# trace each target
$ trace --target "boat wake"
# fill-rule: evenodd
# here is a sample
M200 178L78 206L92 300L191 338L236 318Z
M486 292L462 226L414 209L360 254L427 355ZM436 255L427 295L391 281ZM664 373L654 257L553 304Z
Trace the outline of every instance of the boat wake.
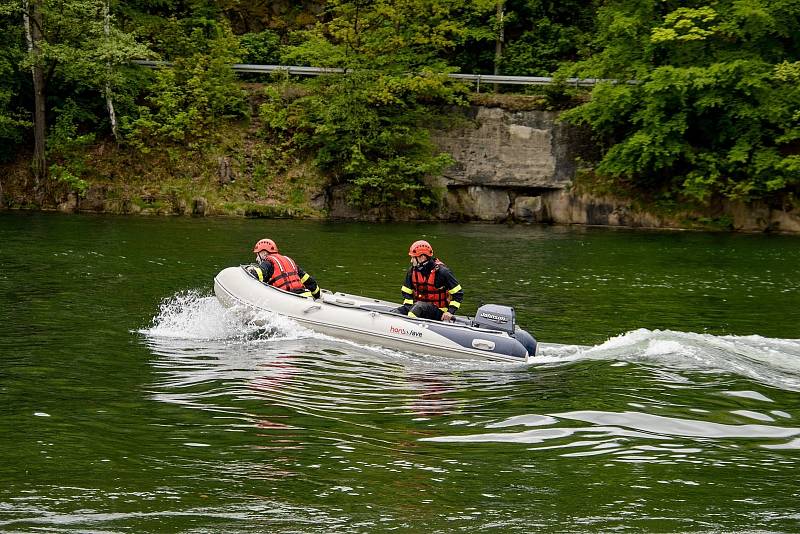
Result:
M542 343L534 366L559 366L584 361L612 361L616 365L636 364L662 371L666 370L733 374L785 390L800 391L800 339L779 339L756 336L722 336L665 330L639 329L616 336L595 346ZM347 354L369 355L402 359L414 364L439 364L452 367L452 359L412 356L389 349L341 340L308 330L290 319L266 311L256 315L241 309L226 309L213 297L189 290L164 300L150 325L137 331L149 339L151 345L163 352L171 343L182 350L194 345L205 345L209 349L208 342L223 342L223 348L231 343L257 343L262 350L265 344L272 346L305 340L316 348L333 347ZM467 366L481 365L495 369L499 364L471 361ZM221 350L213 350L218 356Z
M583 360L609 360L653 366L670 369L699 372L734 374L786 390L800 391L800 339L783 339L767 338L755 335L745 336L722 336L665 330L638 329L612 338L601 344L589 347L572 345L542 345L542 363L559 363Z

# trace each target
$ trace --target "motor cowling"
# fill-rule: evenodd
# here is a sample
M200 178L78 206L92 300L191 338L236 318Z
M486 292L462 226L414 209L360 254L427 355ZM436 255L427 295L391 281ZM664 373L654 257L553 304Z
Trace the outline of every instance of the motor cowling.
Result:
M487 304L480 307L477 311L473 321L474 326L490 329L503 331L513 335L515 328L515 313L513 307L491 304Z

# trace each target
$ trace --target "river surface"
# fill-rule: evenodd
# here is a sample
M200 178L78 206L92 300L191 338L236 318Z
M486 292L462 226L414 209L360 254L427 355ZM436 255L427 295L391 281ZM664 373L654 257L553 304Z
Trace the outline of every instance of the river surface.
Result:
M800 523L800 239L793 237L523 226L332 223L280 220L131 218L0 212L0 532L533 532L538 531L799 532ZM212 294L212 277L224 267L249 262L254 241L271 236L326 288L397 301L411 241L426 237L466 288L464 311L471 315L481 301L514 305L519 323L541 340L540 357L531 365L491 363L419 356L351 343L310 332L286 319L266 315L249 324L221 307Z

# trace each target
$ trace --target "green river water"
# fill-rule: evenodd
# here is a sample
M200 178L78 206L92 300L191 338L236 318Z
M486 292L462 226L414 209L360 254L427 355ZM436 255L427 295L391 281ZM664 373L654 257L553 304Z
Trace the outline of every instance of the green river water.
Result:
M21 532L581 532L620 531L685 532L800 532L800 237L521 226L336 223L281 220L131 218L0 212L0 531ZM221 268L250 261L253 242L271 236L326 288L397 301L411 241L426 237L466 288L464 311L471 315L481 301L514 305L519 323L541 341L539 360L532 365L489 363L408 354L347 342L310 332L279 316L247 324L222 308L212 295L213 277Z

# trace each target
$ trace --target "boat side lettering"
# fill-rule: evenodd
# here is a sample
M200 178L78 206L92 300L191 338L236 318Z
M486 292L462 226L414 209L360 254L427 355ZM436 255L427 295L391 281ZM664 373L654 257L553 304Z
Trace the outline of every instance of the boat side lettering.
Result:
M391 326L391 324L389 329L390 333L410 336L415 337L422 337L422 332L418 331L410 330L404 329L406 328Z

